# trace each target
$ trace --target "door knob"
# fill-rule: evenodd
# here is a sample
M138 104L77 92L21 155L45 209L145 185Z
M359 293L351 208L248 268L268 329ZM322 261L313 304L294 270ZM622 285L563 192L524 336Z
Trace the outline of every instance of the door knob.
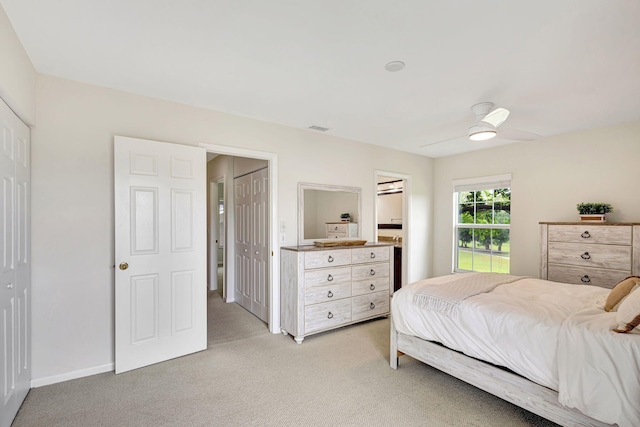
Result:
M120 263L119 267L121 270L125 270L128 269L128 263L124 262Z

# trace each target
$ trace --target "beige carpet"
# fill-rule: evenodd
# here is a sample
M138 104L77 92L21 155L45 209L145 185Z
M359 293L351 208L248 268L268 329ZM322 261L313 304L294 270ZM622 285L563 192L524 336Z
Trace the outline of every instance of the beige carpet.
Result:
M17 427L28 426L396 426L550 426L554 424L466 384L406 356L401 357L398 371L388 368L389 319L377 320L310 337L300 346L288 336L270 334L263 323L235 304L223 304L218 292L209 292L209 350L119 375L107 373L31 390L13 425Z

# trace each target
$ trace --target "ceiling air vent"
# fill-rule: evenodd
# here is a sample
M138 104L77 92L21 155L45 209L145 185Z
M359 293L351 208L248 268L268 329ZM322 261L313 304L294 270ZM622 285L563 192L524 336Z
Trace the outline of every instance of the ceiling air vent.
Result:
M320 126L312 125L311 127L310 125L308 129L310 129L318 131L325 132L329 130L329 128L322 127Z

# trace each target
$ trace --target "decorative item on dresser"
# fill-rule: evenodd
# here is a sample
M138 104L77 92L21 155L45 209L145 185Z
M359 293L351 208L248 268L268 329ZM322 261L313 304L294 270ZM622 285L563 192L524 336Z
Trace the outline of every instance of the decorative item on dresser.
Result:
M351 238L358 237L358 224L349 222L326 222L326 238Z
M577 205L577 209L581 218L581 221L600 222L606 222L606 214L612 212L613 208L610 204L604 203L581 203Z
M392 289L390 285L393 274L393 246L388 244L374 243L365 246L353 247L335 247L328 249L311 246L281 247L281 286L282 334L292 334L299 345L306 336L389 314L389 300Z
M627 276L640 274L640 223L600 223L596 225L579 222L540 222L541 236L540 278L558 282L578 284L586 284L610 288Z

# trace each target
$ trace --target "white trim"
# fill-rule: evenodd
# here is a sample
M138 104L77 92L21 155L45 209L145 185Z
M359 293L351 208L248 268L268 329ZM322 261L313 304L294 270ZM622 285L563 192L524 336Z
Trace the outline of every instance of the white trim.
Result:
M90 376L107 372L113 372L115 364L113 363L106 364L65 373L31 380L31 388L35 388L58 383L71 380Z
M374 240L378 241L378 232L377 225L378 221L377 200L378 176L402 179L403 183L402 232L402 246L403 250L401 275L402 279L402 285L409 283L409 275L411 263L409 254L411 253L411 239L409 231L412 223L411 206L412 182L412 175L376 169L375 168L373 178L373 202L374 222L373 226L374 230Z
M200 143L198 146L205 148L208 152L212 152L224 155L246 157L267 160L269 163L269 195L270 225L269 230L270 250L272 254L270 266L269 307L269 331L275 334L281 332L280 323L280 272L278 232L279 231L278 222L278 156L274 153L260 151L214 144ZM226 190L225 184L225 205L227 205ZM225 250L231 249L227 244ZM231 277L226 281L231 282ZM231 258L227 260L231 264Z
M452 183L454 192L469 191L474 191L491 188L496 188L509 187L513 176L509 173L505 174L490 176L453 180Z

